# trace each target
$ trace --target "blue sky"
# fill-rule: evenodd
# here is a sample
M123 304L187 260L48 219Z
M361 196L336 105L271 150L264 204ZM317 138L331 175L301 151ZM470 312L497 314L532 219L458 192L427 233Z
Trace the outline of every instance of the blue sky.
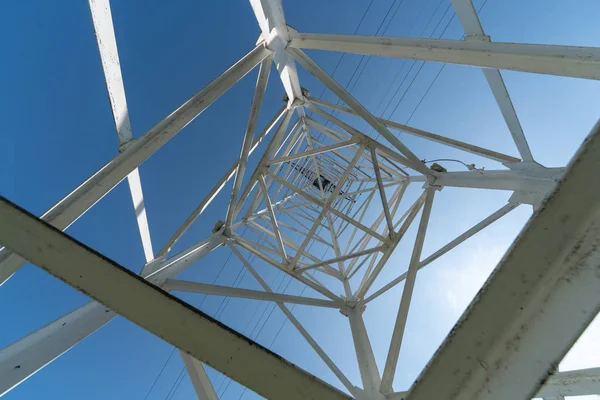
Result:
M5 5L0 23L5 61L2 65L3 156L0 160L0 194L39 215L117 154L117 143L87 2L70 0L61 2L22 1ZM209 2L183 1L113 2L112 9L133 133L139 136L251 49L260 33L248 2ZM513 155L517 153L481 72L474 68L437 64L398 60L365 58L351 81L362 56L346 55L333 75L374 114ZM154 250L159 249L238 156L257 71L251 72L140 168ZM7 395L8 400L39 397L69 399L144 398L173 348L124 319L116 319ZM420 272L396 380L396 389L406 388L413 381L532 212L523 205L479 235ZM502 72L535 158L547 167L565 165L597 119L600 106L599 82L511 72ZM373 0L329 1L283 1L288 23L300 31L440 37L459 39L463 33L446 0ZM475 1L484 28L494 41L600 46L597 18L600 6L596 1ZM86 302L87 298L29 264L0 289L0 314L5 322L0 332L0 348ZM335 378L272 305L189 294L184 299L337 386ZM144 259L127 185L122 182L66 232L125 266L139 272ZM446 188L437 196L424 249L426 256L505 203L509 194ZM293 311L353 382L359 383L358 370L354 364L347 321L336 311L298 307ZM402 287L397 287L370 304L365 317L378 362L383 364ZM185 272L186 279L256 287L249 277L240 275L241 264L220 250L201 260L202 267ZM172 399L190 398L193 389L185 376L176 384L182 365L175 352L147 398L162 399L177 387ZM206 236L216 221L225 215L228 194L226 190L174 249L181 249ZM484 160L414 138L400 136L421 158L455 157L491 168ZM586 350L575 350L563 364L564 368L600 366L600 345L590 332ZM272 73L259 121L261 128L282 105L283 90L276 74ZM404 271L414 235L412 228L375 285ZM210 370L223 399L238 399L244 389ZM339 53L307 52L328 72L332 74L340 57ZM318 97L324 87L300 67L300 83ZM288 279L260 265L268 282L286 287ZM287 292L297 294L303 289L295 283L287 285ZM326 90L323 99L337 100ZM245 391L242 398L253 398L254 394ZM369 132L363 122L355 126Z

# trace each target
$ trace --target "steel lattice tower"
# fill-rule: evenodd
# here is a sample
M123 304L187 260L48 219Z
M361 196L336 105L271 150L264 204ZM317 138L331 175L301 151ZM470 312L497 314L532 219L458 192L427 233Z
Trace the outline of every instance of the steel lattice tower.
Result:
M258 45L140 138L132 137L108 0L88 0L120 145L119 154L38 219L3 198L0 205L0 277L3 283L28 260L90 296L95 300L0 350L0 392L4 394L119 314L178 347L199 399L217 399L203 362L266 398L303 399L523 399L535 396L552 399L600 392L600 368L556 373L556 365L600 309L600 187L596 173L600 168L600 130L596 127L567 168L546 168L534 160L499 70L511 70L600 80L600 48L492 42L485 33L470 0L451 0L466 36L464 40L356 36L301 33L287 26L280 0L249 0L262 33ZM136 209L144 201L137 167L256 66L259 70L239 157L159 252L154 255L143 205L137 219L147 262L137 276L61 232L126 177ZM481 67L520 154L518 158L374 116L302 50L314 49L467 65ZM522 204L533 206L535 213L481 291L412 387L394 392L393 382L418 271ZM345 392L330 386L169 294L173 290L273 301L336 376ZM421 254L436 193L446 187L491 189L512 192L509 202L425 259ZM347 318L362 382L351 382L291 312L288 303L337 309ZM223 247L230 248L262 287L261 291L179 280L175 277L210 252ZM404 284L384 369L379 371L362 315L369 302L400 283ZM425 163L392 132L402 132L498 162L498 169L480 170L469 164L466 171L449 171L437 164ZM177 255L170 250L230 180L232 184L226 216L218 217L212 234ZM407 271L376 290L373 284L411 225L418 228ZM251 254L316 292L314 297L275 293L248 259ZM286 92L285 105L261 131L256 123L273 63ZM311 96L298 81L297 64L309 71L346 105L338 105ZM327 111L334 110L362 119L378 133L375 139ZM415 202L400 206L408 185L418 186L422 192ZM332 124L329 128L307 115L307 110ZM249 156L258 158L258 167L248 170ZM329 248L335 257L322 259L322 249ZM262 141L266 150L255 152Z

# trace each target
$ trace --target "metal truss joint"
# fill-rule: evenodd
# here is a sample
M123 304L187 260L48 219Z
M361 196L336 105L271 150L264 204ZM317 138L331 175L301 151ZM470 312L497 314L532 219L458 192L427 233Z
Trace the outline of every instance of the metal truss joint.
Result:
M119 145L118 150L119 153L122 153L129 148L132 144L138 140L137 138L132 137L124 141Z
M440 191L445 187L442 185L436 184L435 182L437 178L436 176L428 176L427 179L422 188L425 190L429 188L433 189L432 190Z
M295 98L291 104L288 104L288 109L291 110L292 110L298 107L303 107L305 103L305 101L298 98ZM287 98L287 95L286 96Z
M221 245L222 246L226 246L227 242L233 240L233 233L230 226L226 226L224 221L220 220L218 220L215 224L212 230L212 233L215 234L220 233L225 239Z
M295 98L293 102L291 102L293 103L288 105L288 109L293 109L300 106L304 106L307 102L307 98L311 97L310 96L310 91L307 89L301 86L300 91L301 89L302 98ZM285 103L289 103L289 97L286 92L282 100ZM304 128L306 128L306 124L304 121L304 117L302 117L303 125Z
M347 298L346 299L343 295L339 296L344 300L344 305L340 309L340 313L348 318L350 312L355 311L359 312L361 315L366 309L366 304L365 302L355 297Z

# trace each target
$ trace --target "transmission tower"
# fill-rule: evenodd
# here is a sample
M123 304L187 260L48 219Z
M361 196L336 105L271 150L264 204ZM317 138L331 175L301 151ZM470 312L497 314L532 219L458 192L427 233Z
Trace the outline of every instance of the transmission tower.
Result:
M548 400L600 392L600 368L558 373L555 367L600 309L600 185L596 174L600 169L600 134L597 126L566 168L547 168L535 162L499 70L511 70L600 80L600 48L492 42L486 35L470 0L451 0L465 33L465 40L452 40L301 33L287 26L280 0L249 0L262 34L256 47L138 139L132 137L111 14L108 0L89 0L91 12L120 146L119 154L39 218L2 198L0 207L0 278L3 283L28 260L94 299L83 306L0 350L0 393L6 393L120 314L178 348L199 399L218 398L205 370L204 363L268 399L521 399L540 397ZM481 67L520 155L515 157L374 116L302 50L313 49L466 65ZM255 67L259 71L238 159L207 194L161 250L153 253L137 167ZM534 215L413 386L394 388L394 379L418 271L521 205L534 207ZM168 293L183 291L273 302L338 379L338 390ZM137 276L62 232L126 177L130 188L147 263ZM513 193L503 206L426 258L421 255L437 193L447 187L500 190ZM347 318L362 382L351 382L292 313L290 303L338 310ZM230 249L264 290L254 290L181 280L175 277L209 253ZM362 314L371 301L401 283L403 287L384 370L378 368ZM498 167L484 170L465 163L463 170L450 171L437 163L425 163L392 132L412 135L494 161ZM226 215L215 218L214 230L196 244L175 255L170 250L232 180ZM373 285L412 224L417 230L407 271L377 288ZM286 93L283 106L262 131L257 129L257 121L273 63ZM249 260L252 255L310 289L314 296L277 293ZM324 84L344 105L313 97L298 81L298 63ZM377 137L367 135L330 111L358 117L375 130ZM422 191L413 203L403 202L409 184ZM258 160L256 168L248 168L250 156ZM323 260L323 249L328 249L334 256Z

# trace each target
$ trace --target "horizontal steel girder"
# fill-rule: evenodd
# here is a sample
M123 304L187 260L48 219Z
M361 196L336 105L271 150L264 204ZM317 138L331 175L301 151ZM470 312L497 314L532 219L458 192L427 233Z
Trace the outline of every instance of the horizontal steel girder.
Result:
M348 396L295 366L272 352L153 285L142 278L66 235L62 232L0 197L0 241L14 251L45 270L137 324L259 394L268 398L303 399L349 399Z
M424 370L409 393L408 400L428 400L433 398L456 399L524 399L533 398L566 353L600 310L600 185L595 184L600 166L600 124L597 124L570 163L560 183L533 216L428 365Z
M454 40L390 37L347 35L291 33L288 48L325 50L370 55L439 62L536 73L594 79L600 79L600 48L588 47L508 43L473 40Z
M192 121L235 83L272 52L263 46L259 45L226 71L203 88L182 105L138 139L131 141L123 151L40 217L45 221L62 230L67 228L143 162ZM6 280L25 263L23 259L14 254L9 249L3 248L0 251L0 285Z

